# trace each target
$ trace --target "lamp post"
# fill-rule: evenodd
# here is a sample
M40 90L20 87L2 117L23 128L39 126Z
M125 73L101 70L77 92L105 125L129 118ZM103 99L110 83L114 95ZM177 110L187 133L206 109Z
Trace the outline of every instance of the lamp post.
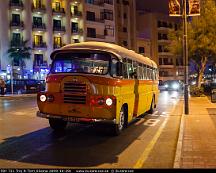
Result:
M188 51L187 34L187 0L183 0L183 16L182 14L183 18L183 49L184 65L185 65L184 70L185 75L184 76L184 112L187 116L189 113L189 100L188 83Z

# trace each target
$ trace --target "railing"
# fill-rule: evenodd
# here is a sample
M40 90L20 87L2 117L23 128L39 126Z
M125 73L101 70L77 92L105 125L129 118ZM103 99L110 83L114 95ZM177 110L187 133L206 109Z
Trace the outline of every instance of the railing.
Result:
M11 40L10 44L12 48L13 47L20 47L22 44L22 40Z
M45 5L36 5L36 7L33 3L32 6L32 10L40 10L45 11L46 9Z
M12 27L24 27L24 23L21 21L22 22L12 21L10 23L11 28Z
M78 17L82 16L82 12L80 11L74 11L70 14L73 16L78 16Z
M47 48L47 46L45 42L37 43L34 42L33 44L33 48Z
M46 25L44 23L40 24L34 24L33 22L32 27L34 29L46 29Z
M58 26L53 26L53 31L58 31L63 32L61 31L65 32L66 31L65 26L58 27L60 26L56 27Z
M102 0L96 0L98 1L95 0L90 2L88 1L86 1L86 3L99 6L103 6L104 5L104 1Z
M58 9L52 9L53 13L61 13L65 14L65 12L64 8L60 8Z
M23 7L24 6L22 1L14 2L12 0L9 2L9 6L12 7Z
M93 19L88 19L87 17L87 21L93 22L104 23L105 22L104 19L97 18Z
M55 49L61 48L63 45L64 44L54 44L53 47Z
M83 29L71 29L71 33L75 34L79 34L83 33Z

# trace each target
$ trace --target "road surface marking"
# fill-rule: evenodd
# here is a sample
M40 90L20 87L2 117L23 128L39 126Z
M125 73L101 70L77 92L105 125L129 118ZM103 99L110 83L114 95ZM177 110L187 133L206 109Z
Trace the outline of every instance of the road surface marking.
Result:
M144 151L139 159L134 166L134 168L142 168L142 167L144 163L147 159L151 151L156 143L162 132L168 120L169 119L165 119L164 121L155 135Z
M146 126L154 126L161 120L155 119L149 119L143 124Z
M137 123L136 121L135 125L139 125L143 123L146 119L144 118L142 119L140 119Z

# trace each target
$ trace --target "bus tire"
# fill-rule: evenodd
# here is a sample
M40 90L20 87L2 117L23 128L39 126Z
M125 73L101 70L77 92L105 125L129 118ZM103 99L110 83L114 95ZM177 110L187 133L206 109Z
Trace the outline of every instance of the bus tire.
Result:
M155 104L155 100L153 96L150 108L148 112L150 114L152 114L154 112Z
M123 129L127 127L127 113L125 108L123 107L122 107L119 114L120 117L118 118L120 119L118 124L114 124L112 128L112 133L114 136L118 136L122 131Z
M60 119L56 119L50 118L49 121L50 127L55 131L62 131L66 128L67 124L67 121L62 120Z

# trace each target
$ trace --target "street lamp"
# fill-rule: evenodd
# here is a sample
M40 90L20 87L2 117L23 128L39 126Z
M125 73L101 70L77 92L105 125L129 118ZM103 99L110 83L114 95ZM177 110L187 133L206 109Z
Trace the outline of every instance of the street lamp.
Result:
M187 0L183 0L183 30L184 31L183 34L183 55L185 64L184 73L185 73L184 78L184 106L185 104L184 111L187 116L189 113L189 100L188 83L188 51L187 34Z

